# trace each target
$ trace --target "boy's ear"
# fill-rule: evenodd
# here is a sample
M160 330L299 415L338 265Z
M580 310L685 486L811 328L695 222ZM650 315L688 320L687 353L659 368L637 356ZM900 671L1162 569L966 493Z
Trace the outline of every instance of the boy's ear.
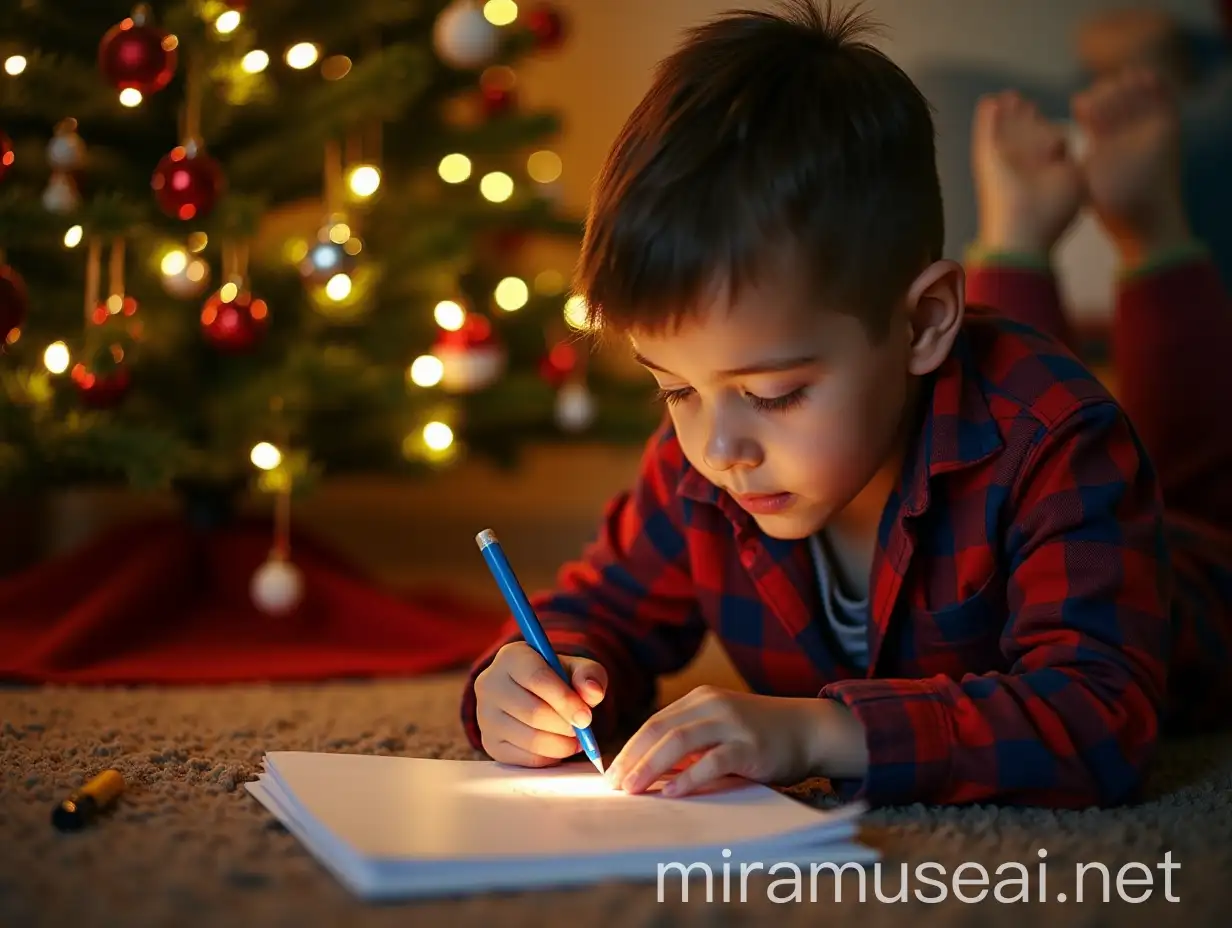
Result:
M929 374L944 362L961 327L965 304L965 271L960 263L950 260L940 260L931 264L916 278L907 295L906 308L910 339L908 360L910 373L918 376Z

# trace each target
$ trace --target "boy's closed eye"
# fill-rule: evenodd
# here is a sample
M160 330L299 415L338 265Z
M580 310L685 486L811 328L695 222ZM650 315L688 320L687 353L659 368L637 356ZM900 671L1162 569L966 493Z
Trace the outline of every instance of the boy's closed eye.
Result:
M781 412L792 408L802 402L806 395L807 387L801 386L786 393L769 397L762 396L748 392L743 394L747 401L760 411ZM674 405L687 399L695 393L691 387L669 389L661 388L658 392L658 399L670 405Z

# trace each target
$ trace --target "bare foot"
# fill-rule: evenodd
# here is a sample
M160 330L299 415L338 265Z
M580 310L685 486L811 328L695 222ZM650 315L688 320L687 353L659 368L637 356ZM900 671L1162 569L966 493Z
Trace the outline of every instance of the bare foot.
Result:
M1146 69L1134 69L1102 81L1073 98L1073 114L1086 133L1088 143L1083 167L1092 208L1128 264L1139 264L1148 253L1185 243L1190 238L1181 189L1180 126L1176 103L1163 81Z
M1063 129L1042 117L1036 105L1013 90L983 97L976 107L972 144L972 159L980 225L979 245L993 250L1023 252L1046 256L1076 216L1083 198L1083 181L1079 167L1070 153Z

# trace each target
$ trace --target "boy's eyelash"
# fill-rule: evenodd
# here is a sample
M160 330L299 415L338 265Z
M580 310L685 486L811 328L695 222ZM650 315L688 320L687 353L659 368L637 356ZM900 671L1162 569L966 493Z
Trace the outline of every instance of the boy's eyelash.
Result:
M758 397L752 394L745 395L753 406L762 411L780 412L792 408L803 400L806 388L801 387L779 397L769 398ZM679 388L677 389L658 389L657 394L658 401L673 405L682 401L692 394L692 388Z

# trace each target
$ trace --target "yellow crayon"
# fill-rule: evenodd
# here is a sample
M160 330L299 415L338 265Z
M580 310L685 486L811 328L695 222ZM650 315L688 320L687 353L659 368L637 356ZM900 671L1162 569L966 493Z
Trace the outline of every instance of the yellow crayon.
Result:
M61 831L79 830L106 808L118 797L125 787L124 779L118 771L111 769L100 773L55 807L52 816L52 824Z

